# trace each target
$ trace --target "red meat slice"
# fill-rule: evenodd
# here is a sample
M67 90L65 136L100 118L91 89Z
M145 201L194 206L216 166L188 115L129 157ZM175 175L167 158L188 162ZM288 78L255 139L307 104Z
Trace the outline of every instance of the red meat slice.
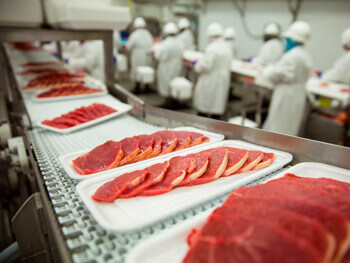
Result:
M90 174L107 170L118 166L119 163L123 156L122 146L120 142L112 141L110 140L101 145L100 145L93 149L89 152L79 157L72 161L73 166L79 174Z
M98 111L96 115L95 113L96 112L94 112L88 107L82 106L84 107L80 107L79 110L80 111L84 113L90 117L91 119L95 119L100 117L100 113Z
M66 129L72 127L72 126L64 124L56 123L51 122L53 121L48 120L44 120L42 123L42 124L56 128L61 129Z
M144 181L148 175L148 172L144 170L132 171L134 172L127 173L115 178L115 179L104 184L98 188L92 196L92 200L93 199L97 201L112 202L120 196L122 192L130 188L138 185Z
M89 113L85 111L80 108L78 110L77 108L74 112L75 114L80 116L83 117L88 120L92 120L96 118L90 114Z
M169 167L169 161L166 161L166 162L158 164L153 165L145 169L149 174L148 178L143 182L137 186L131 188L123 192L120 197L123 198L130 198L136 196L136 195L149 187L162 181Z
M184 131L174 131L174 132L183 134L181 135L183 136L187 136L187 135L191 136L191 142L189 146L187 147L192 147L201 144L208 139L208 140L210 139L206 137L202 134L196 132Z
M173 188L182 182L186 175L188 173L192 172L195 168L195 159L191 158L179 156L180 157L175 157L170 160L170 164L169 168L161 182L154 185L144 190L137 195L142 196L150 196L162 194L168 192Z
M263 157L259 163L250 171L257 171L267 167L271 165L275 158L275 154L273 153L263 153Z
M232 193L226 201L223 206L237 203L243 203L253 205L266 205L295 212L302 215L318 221L320 223L334 236L336 242L333 257L333 262L338 262L344 255L350 244L350 225L349 225L346 217L333 208L315 204L305 201L294 200L292 196L288 199L282 199L278 197L273 198L255 197L247 197L241 198Z
M71 112L67 114L63 115L68 118L70 118L76 120L80 123L84 123L88 121L90 121L90 120L78 114L77 115L75 111L74 111L72 112Z
M161 151L162 147L162 138L158 135L157 135L151 134L153 135L149 135L153 138L154 138L153 152L148 156L148 158L152 158L159 155Z
M242 167L239 170L235 172L235 174L244 173L249 171L255 168L255 167L262 159L264 155L264 153L260 151L249 151L249 157Z
M103 104L98 103L94 103L90 106L92 107L98 111L104 116L112 113L117 112L117 110Z
M139 145L140 151L138 155L131 161L133 163L147 159L148 159L149 155L153 152L153 147L155 139L150 135L138 135L140 136L135 136L136 139L139 140Z
M191 144L192 138L191 140L191 135L186 132L178 131L174 131L175 134L177 138L177 145L174 150L175 151L181 150L187 148Z
M226 168L222 176L228 176L234 173L240 169L246 162L249 157L249 152L248 150L240 149L229 147L227 147L228 153L228 160Z
M172 152L175 148L177 144L177 138L174 132L169 130L162 130L164 131L160 131L153 134L158 135L162 138L162 146L161 151L159 155L161 155L166 154Z
M131 138L126 138L121 141L119 142L121 142L124 155L122 160L120 161L119 166L125 165L125 164L130 162L139 154L140 150L139 145L139 141L137 138L133 137Z
M315 248L323 262L330 262L335 248L335 240L334 236L330 234L324 226L317 221L296 213L290 211L272 207L268 205L247 204L243 201L237 200L233 203L227 204L215 210L212 215L220 215L229 219L239 216L247 216L252 218L256 218L256 220L270 224L283 229L289 232L297 238L301 238L310 243Z
M205 173L208 167L210 158L210 153L208 152L202 152L198 153L192 154L186 156L192 158L195 160L196 166L195 170L190 173L187 174L187 175L180 185L184 185L201 176Z
M301 263L320 263L321 260L313 246L306 241L293 235L289 232L283 229L264 222L257 221L256 218L245 216L239 216L227 219L221 216L213 216L210 221L205 225L201 231L201 235L188 252L183 262L188 263L203 262L258 263ZM203 258L202 253L206 254L206 258ZM203 245L203 243L209 243L209 245ZM197 249L197 243L201 248ZM200 261L197 259L204 259Z
M206 172L201 176L191 181L185 185L183 186L192 186L196 185L203 184L213 181L220 177L225 170L227 165L228 155L228 151L226 148L222 147L223 148L217 148L206 151L210 153L210 157L208 166Z

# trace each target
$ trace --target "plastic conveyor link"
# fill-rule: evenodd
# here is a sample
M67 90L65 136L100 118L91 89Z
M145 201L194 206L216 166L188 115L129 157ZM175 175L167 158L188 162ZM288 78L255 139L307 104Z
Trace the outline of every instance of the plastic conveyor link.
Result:
M208 209L221 204L227 197L228 193L215 199L163 221L135 232L127 233L117 233L108 231L99 226L85 206L75 190L78 181L71 179L64 171L59 162L58 157L63 154L88 148L93 147L109 139L113 139L118 140L127 136L156 131L164 128L157 127L141 121L131 116L126 115L114 120L73 133L64 135L58 134L40 129L36 129L29 133L43 178L66 243L71 254L74 262L103 262L107 261L116 262L124 262L128 251L139 242L146 238L187 219ZM273 175L269 175L261 180L265 180ZM260 182L256 180L253 184Z

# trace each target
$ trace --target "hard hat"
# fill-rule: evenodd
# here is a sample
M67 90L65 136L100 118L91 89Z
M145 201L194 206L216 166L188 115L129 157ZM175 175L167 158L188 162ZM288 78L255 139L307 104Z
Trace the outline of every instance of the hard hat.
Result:
M185 29L190 27L190 21L186 18L181 18L178 23L178 28L181 29Z
M235 36L235 31L233 27L228 27L224 32L224 38L227 39L233 39Z
M349 46L350 48L350 28L349 28L345 30L342 35L342 45L345 46Z
M263 34L266 35L278 36L280 33L280 29L279 24L271 22L273 23L269 23L264 27Z
M167 22L169 23L166 23L164 27L163 32L165 35L176 34L178 33L178 29L175 23L171 22Z
M285 37L289 38L298 43L304 43L309 39L311 34L311 30L310 26L307 22L301 21L296 21L290 25L288 29L284 34Z
M223 34L223 30L222 26L218 23L212 23L208 26L207 31L207 37L215 37L222 36Z
M146 23L144 19L142 17L138 17L134 20L133 27L135 28L139 28L146 27Z

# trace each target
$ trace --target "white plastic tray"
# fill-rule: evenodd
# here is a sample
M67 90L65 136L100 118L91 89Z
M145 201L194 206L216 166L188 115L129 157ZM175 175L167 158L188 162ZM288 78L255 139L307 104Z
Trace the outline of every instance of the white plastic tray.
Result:
M189 148L171 153L150 159L138 162L134 164L130 164L120 167L105 171L88 175L82 175L76 172L72 165L72 161L83 154L89 152L92 148L77 152L71 153L64 155L60 156L59 159L63 167L67 173L71 178L79 180L83 180L95 177L99 177L104 174L111 173L115 174L126 169L133 169L134 166L141 164L148 163L154 160L162 159L166 156L172 156L176 155L185 151L190 151L204 145L208 145L208 143L207 143ZM221 134L213 133L203 130L198 129L191 127L179 127L171 130L180 130L196 132L200 133L209 138L209 143L212 143L222 141L225 137Z
M254 171L227 177L220 178L213 182L192 187L178 187L167 193L162 195L146 197L137 197L129 199L118 199L112 203L95 202L91 199L91 195L103 184L128 171L143 169L153 164L163 162L171 157L163 158L139 165L135 165L132 169L111 173L102 177L85 180L78 184L77 191L85 204L99 224L106 229L119 232L127 232L142 228L152 224L207 201L224 194L253 181L283 167L283 166L292 161L292 156L291 154L266 148L240 141L229 140L215 143L195 149L191 151L183 151L180 155L185 155L192 153L199 152L206 149L224 146L242 148L250 150L257 150L275 153L276 157L273 163L268 167L259 171Z
M147 263L156 263L160 262L175 263L180 263L188 250L186 239L192 228L200 228L205 223L206 219L213 210L209 210L202 213L173 227L172 229L163 232L146 241L141 243L133 249L127 257L126 263L136 263L140 262ZM301 163L283 171L272 178L270 180L282 177L287 173L293 173L299 176L304 177L317 178L321 177L330 178L346 182L350 182L350 171L340 168L319 163L313 163ZM154 248L157 248L157 253L154 253Z
M110 114L94 120L84 123L80 125L65 129L59 129L42 124L40 120L36 125L42 128L59 133L68 133L76 131L99 123L116 117L126 113L127 112L132 108L130 105L122 103L116 100L111 101L109 100L102 100L97 103L101 103L106 105L117 110L117 112ZM86 105L84 106L87 106L93 104L91 103ZM55 116L58 117L60 116Z

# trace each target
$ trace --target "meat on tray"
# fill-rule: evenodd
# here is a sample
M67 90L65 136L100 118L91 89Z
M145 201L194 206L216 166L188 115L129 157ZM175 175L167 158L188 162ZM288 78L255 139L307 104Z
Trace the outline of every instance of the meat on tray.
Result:
M20 65L23 67L42 66L60 66L64 64L62 62L54 61L43 61L41 62L28 62Z
M81 85L73 86L68 86L63 88L55 89L51 89L47 91L41 93L37 95L37 98L49 98L60 97L76 95L83 95L99 93L103 92L99 89L92 88L79 84Z
M100 118L118 111L115 109L100 103L94 103L89 106L84 106L62 115L51 120L45 120L41 122L44 125L60 129L65 129L80 125L87 122ZM104 162L103 158L108 158L108 155L103 155L106 157L101 157L101 161ZM101 145L99 149L103 152L104 147ZM79 169L79 167L76 168ZM92 152L93 155L93 151Z
M182 149L198 145L209 141L209 138L200 133L184 131L178 131L164 130L148 135L140 135L128 138L121 141L124 155L123 159L120 161L119 166L122 166L126 164L134 163L148 159L178 150L177 146L180 142L181 146L180 149ZM79 174L83 174L81 167L76 167L74 163L73 164L74 168ZM96 169L96 172L100 172L105 170L100 169ZM190 137L191 141L187 142ZM198 170L197 174L202 171ZM196 177L195 173L192 177ZM181 137L179 140L177 136ZM186 134L185 136L182 134ZM184 136L186 139L184 140Z
M58 69L52 68L46 68L42 69L30 69L23 71L17 74L22 75L33 75L38 74L42 75L51 74L65 74L70 72L67 69L63 68L56 68Z
M219 147L207 150L182 156L173 157L168 161L151 166L142 170L148 172L149 176L145 180L135 187L129 188L120 194L118 194L118 197L123 198L129 198L137 196L150 196L164 194L176 187L187 186L193 186L211 182L222 176L227 165L228 155L228 151L235 152L239 155L243 152L249 154L250 151L246 150L228 147ZM99 201L112 202L110 198L102 200L100 197ZM102 185L96 192L100 193L104 186ZM122 185L117 188L120 189L124 189ZM119 182L123 185L123 180ZM78 164L73 163L74 166ZM105 184L110 184L109 182Z
M40 50L40 48L34 45L30 42L12 42L14 43L10 43L12 47L14 50L23 51L35 51Z
M335 180L323 178L304 178L291 174L287 174L282 178L273 180L265 184L241 188L231 194L221 207L217 208L207 219L202 228L191 230L187 239L189 249L183 261L184 263L199 262L257 262L261 263L288 262L313 262L317 263L338 262L348 262L350 242L350 203L344 195L349 194L350 184Z
M80 73L75 74L69 73L57 74L59 73L55 73L53 74L47 74L36 77L28 82L27 85L22 88L24 90L42 89L53 88L61 88L69 86L75 86L84 84L84 81L78 79L84 77L84 75Z

